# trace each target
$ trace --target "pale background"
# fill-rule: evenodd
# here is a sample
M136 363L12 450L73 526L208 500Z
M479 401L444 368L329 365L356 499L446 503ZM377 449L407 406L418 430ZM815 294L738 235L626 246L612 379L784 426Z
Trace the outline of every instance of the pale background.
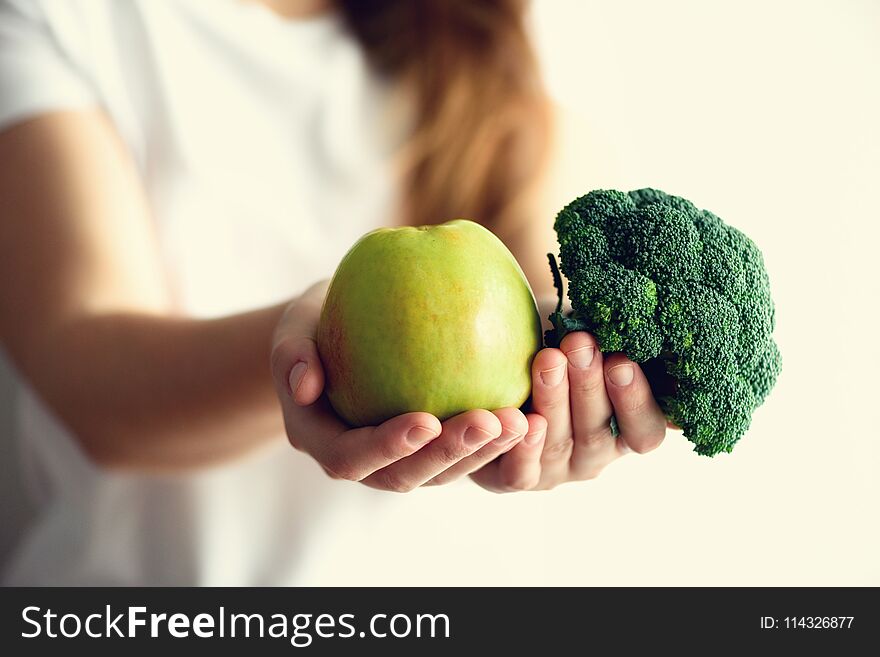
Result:
M687 440L673 433L659 450L645 457L631 456L610 467L598 480L545 493L495 496L466 485L417 492L407 497L407 524L379 522L354 553L341 551L331 570L312 574L322 584L880 585L880 423L876 398L880 347L875 335L880 319L877 244L880 233L880 3L875 0L805 1L623 1L537 0L534 24L551 91L579 127L572 135L560 203L596 187L655 187L688 197L751 235L764 252L777 305L777 338L785 361L779 383L732 455L707 459L694 455ZM17 494L16 456L10 441L12 384L8 370L0 364L0 563L29 510ZM426 563L424 546L437 541L450 551L448 560Z

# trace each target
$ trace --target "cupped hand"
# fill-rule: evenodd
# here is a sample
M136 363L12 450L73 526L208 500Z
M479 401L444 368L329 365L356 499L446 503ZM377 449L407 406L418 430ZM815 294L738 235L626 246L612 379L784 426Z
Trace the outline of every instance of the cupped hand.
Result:
M564 336L559 349L547 348L537 353L532 365L532 404L534 412L546 420L546 430L541 433L531 433L519 444L502 456L470 475L478 484L495 492L550 489L562 483L595 478L612 461L629 452L645 453L659 446L665 435L667 420L652 395L650 386L640 367L621 354L602 355L594 338L586 332L574 332ZM615 436L611 428L612 415L616 417L620 435ZM543 422L530 422L530 426L539 427Z
M536 414L524 415L519 409L471 410L442 422L429 413L416 412L400 415L377 426L350 428L335 414L324 394L324 375L315 340L320 311L328 284L323 282L313 286L288 306L274 333L271 361L272 376L282 408L287 435L293 447L312 456L331 477L360 482L370 487L397 492L406 492L425 484L446 484L478 470L498 457L511 451L527 437L543 430L546 423Z

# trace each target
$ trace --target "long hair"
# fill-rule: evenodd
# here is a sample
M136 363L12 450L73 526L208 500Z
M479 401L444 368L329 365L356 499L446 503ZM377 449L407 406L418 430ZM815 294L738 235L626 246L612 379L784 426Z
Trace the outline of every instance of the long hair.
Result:
M404 150L404 182L402 208L408 221L419 224L436 223L459 217L471 218L493 228L503 221L507 230L528 217L528 204L545 162L550 129L548 107L524 21L526 0L337 0L349 26L363 46L371 63L381 72L400 82L411 96L414 113L414 131Z

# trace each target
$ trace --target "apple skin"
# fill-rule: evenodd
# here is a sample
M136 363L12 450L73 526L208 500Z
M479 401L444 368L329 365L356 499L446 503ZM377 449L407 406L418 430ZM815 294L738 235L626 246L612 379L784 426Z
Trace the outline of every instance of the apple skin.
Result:
M531 392L530 362L542 343L541 323L532 290L513 255L491 231L471 221L460 219L434 226L383 228L364 235L343 258L332 280L321 313L316 341L326 376L325 390L336 413L352 426L376 425L399 414L417 411L429 412L442 420L470 409L520 407Z

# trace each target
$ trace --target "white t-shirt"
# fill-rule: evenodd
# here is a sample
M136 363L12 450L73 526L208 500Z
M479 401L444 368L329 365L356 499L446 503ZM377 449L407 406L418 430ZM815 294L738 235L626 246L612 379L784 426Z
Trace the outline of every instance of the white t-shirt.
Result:
M182 307L195 317L223 315L288 299L318 279L328 277L352 242L366 231L389 221L395 195L390 157L403 134L388 108L390 93L365 64L363 54L336 14L288 22L258 4L235 0L0 0L0 129L47 111L96 106L107 112L139 168L160 239L165 265ZM307 583L311 566L346 542L357 544L359 528L383 495L361 486L330 481L312 460L290 448L282 436L270 446L236 463L184 475L142 476L103 471L85 458L76 441L27 388L22 384L20 439L26 477L40 510L5 571L5 583L39 585L105 584L110 585L287 585Z

